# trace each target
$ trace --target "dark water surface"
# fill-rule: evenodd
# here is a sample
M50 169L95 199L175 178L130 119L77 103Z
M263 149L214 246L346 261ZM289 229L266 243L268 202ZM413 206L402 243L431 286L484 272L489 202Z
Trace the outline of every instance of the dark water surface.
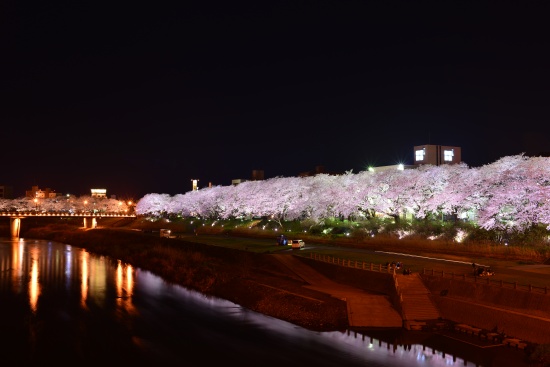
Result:
M154 365L202 366L227 365L250 366L378 366L522 366L523 352L510 351L507 347L482 348L436 334L403 331L357 331L315 332L243 308L229 301L204 295L166 282L151 273L107 257L97 256L77 247L50 241L0 238L0 366L56 365Z

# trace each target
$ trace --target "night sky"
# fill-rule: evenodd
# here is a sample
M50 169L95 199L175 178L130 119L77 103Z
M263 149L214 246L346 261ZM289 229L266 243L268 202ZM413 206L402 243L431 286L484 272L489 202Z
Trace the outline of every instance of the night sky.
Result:
M0 106L2 160L0 185L11 185L17 197L35 185L62 193L89 194L91 188L107 188L107 194L138 199L149 193L179 194L191 190L191 179L199 179L199 186L231 184L232 179L250 179L253 170L263 170L265 177L291 176L323 166L327 172L362 171L370 165L413 164L413 146L425 144L461 146L463 161L475 168L509 155L522 154L539 155L550 152L550 33L547 19L550 3L541 1L508 2L460 1L363 1L329 0L132 2L98 1L30 2L4 0L0 14L1 65Z

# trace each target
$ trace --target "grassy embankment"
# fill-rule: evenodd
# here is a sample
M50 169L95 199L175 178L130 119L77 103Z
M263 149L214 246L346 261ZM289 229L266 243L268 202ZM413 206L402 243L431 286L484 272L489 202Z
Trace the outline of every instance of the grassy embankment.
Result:
M312 253L355 261L379 264L395 261L401 261L414 272L422 272L424 268L442 272L460 274L472 274L472 263L492 267L496 272L499 278L506 282L514 282L542 287L550 285L547 281L550 272L544 269L531 269L528 273L509 269L528 268L524 265L534 265L547 263L550 256L550 251L544 246L510 246L484 241L461 243L439 240L429 240L411 237L402 239L385 235L358 238L345 236L313 235L296 230L284 232L289 239L300 238L306 241L306 248L301 251L294 251L296 255L308 257ZM264 229L254 223L242 225L231 223L209 223L185 220L175 221L162 220L152 221L140 219L130 223L129 227L153 231L157 231L161 228L170 228L174 236L191 241L198 241L225 247L246 250L250 252L269 253L283 250L275 241L275 237L282 232ZM430 260L430 258L444 259L449 261ZM235 242L235 237L240 239Z
M517 271L518 267L548 263L550 252L545 246L507 246L486 241L461 243L438 240L428 240L411 237L402 239L385 235L362 238L330 235L312 235L296 229L284 232L288 238L300 238L306 241L306 248L301 251L295 251L294 254L308 257L312 253L355 261L383 264L394 261L401 261L414 272L422 272L424 268L442 272L460 274L472 274L472 263L493 267L500 279L507 282L514 282L542 287L546 286L549 273L542 269L533 269L528 272ZM198 242L255 253L272 253L284 249L276 245L275 238L280 232L270 229L264 229L261 221L241 222L243 221L211 222L186 219L172 221L164 219L151 221L145 218L127 219L101 218L97 224L101 227L143 231L158 237L160 228L170 228L173 236L191 242ZM59 220L41 220L26 218L22 225L22 237L33 227L48 225L70 228L79 228L82 224L81 219ZM449 261L431 260L429 258L445 259ZM365 253L360 250L370 250Z

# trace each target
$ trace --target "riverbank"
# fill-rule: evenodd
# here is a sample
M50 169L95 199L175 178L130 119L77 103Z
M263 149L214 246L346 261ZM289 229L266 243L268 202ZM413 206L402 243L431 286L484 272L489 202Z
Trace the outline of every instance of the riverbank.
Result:
M65 243L120 260L158 275L167 281L195 290L207 295L223 298L260 313L290 322L296 325L315 331L345 331L348 327L346 303L329 295L302 287L306 284L288 269L268 254L260 254L174 239L161 238L144 234L140 231L104 228L86 230L77 228L54 226L32 228L26 231L25 237L50 240Z
M89 231L73 226L47 225L30 228L23 234L27 238L48 239L87 249L88 251L112 257L157 274L166 280L209 295L227 299L244 307L294 324L311 330L322 331L344 330L349 329L346 302L304 287L305 283L270 255L197 243L175 238L161 238L157 235L144 234L133 226L104 226ZM440 292L441 285L431 286L428 281L433 296L444 315L451 322L468 324L491 330L495 325L500 331L503 327L507 332L536 344L546 343L546 329L540 322L526 331L525 325L525 314L501 313L487 307L488 299L481 305L474 295L468 298L461 294L461 302L453 302L452 287L445 285L446 292ZM338 267L338 283L357 285L359 273L364 277L366 272L356 269Z

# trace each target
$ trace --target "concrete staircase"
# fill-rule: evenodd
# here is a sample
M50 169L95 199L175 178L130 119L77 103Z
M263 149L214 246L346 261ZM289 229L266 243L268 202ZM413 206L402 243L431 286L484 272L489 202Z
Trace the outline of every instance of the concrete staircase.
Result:
M403 319L405 324L413 324L427 320L435 320L440 318L441 314L430 298L430 292L425 286L419 274L412 274L408 275L398 274L396 280L398 293L401 295L402 303Z
M281 254L273 254L273 256L290 269L307 283L306 288L329 294L333 297L346 301L348 314L348 322L351 327L367 327L402 328L403 324L402 318L398 311L392 304L389 296L383 295L374 295L360 289L350 286L337 283L326 277L293 256Z

